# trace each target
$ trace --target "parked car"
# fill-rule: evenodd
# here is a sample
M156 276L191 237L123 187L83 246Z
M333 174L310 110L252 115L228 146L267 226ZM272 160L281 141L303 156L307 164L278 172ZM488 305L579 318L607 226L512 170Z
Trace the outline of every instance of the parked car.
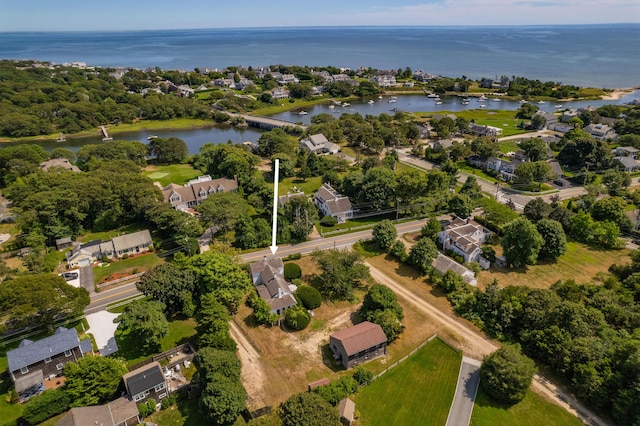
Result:
M74 280L78 278L78 273L76 272L68 272L62 274L63 278L65 278L66 281Z

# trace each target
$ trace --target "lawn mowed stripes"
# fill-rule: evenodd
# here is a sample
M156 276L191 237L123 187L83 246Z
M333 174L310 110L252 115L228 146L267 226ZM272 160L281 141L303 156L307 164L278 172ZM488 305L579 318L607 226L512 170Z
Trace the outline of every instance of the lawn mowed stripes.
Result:
M360 391L355 397L356 407L361 416L360 425L441 425L445 424L454 394L462 355L438 339L434 339L405 361Z

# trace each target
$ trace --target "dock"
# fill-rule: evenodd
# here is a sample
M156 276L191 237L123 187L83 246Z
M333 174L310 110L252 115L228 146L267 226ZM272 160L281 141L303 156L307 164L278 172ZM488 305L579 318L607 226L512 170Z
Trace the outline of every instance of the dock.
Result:
M100 126L101 131L103 136L102 141L109 141L113 140L113 138L109 136L109 135L105 126L103 125L104 126Z

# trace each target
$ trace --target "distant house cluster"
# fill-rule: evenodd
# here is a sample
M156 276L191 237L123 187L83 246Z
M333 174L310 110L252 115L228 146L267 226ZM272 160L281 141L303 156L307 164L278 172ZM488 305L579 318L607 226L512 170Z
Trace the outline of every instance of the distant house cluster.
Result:
M343 223L354 215L354 208L348 197L342 195L334 189L333 189L329 183L324 183L315 194L314 199L314 203L319 209L324 216L330 216L335 218L339 223Z
M213 179L208 175L204 175L190 181L183 186L172 184L167 185L162 191L163 197L165 202L170 203L173 208L177 210L186 211L200 204L210 196L218 193L227 192L234 192L238 190L238 184L237 179L231 179L223 178Z
M66 254L67 261L70 267L73 268L88 266L93 262L99 260L104 256L110 259L121 257L125 255L134 255L148 251L153 246L153 242L149 230L144 230L138 232L119 236L107 241L95 240L78 246Z
M296 286L288 282L284 278L284 265L281 258L275 258L267 259L266 257L261 261L253 263L249 266L253 284L255 285L259 296L266 301L270 308L270 313L279 315L288 309L294 307L297 303L293 295L296 290Z
M638 162L638 154L640 150L630 146L625 146L623 147L618 147L613 150L614 157L614 161L619 168L625 171L630 172L634 172L640 169L640 165Z

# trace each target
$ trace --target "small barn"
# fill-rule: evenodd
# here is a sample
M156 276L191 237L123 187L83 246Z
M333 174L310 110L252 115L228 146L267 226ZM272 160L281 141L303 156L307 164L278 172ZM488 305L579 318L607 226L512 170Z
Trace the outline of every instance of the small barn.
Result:
M348 369L386 354L387 337L380 326L370 322L366 321L347 329L336 332L330 336L330 347L333 353L334 359Z

